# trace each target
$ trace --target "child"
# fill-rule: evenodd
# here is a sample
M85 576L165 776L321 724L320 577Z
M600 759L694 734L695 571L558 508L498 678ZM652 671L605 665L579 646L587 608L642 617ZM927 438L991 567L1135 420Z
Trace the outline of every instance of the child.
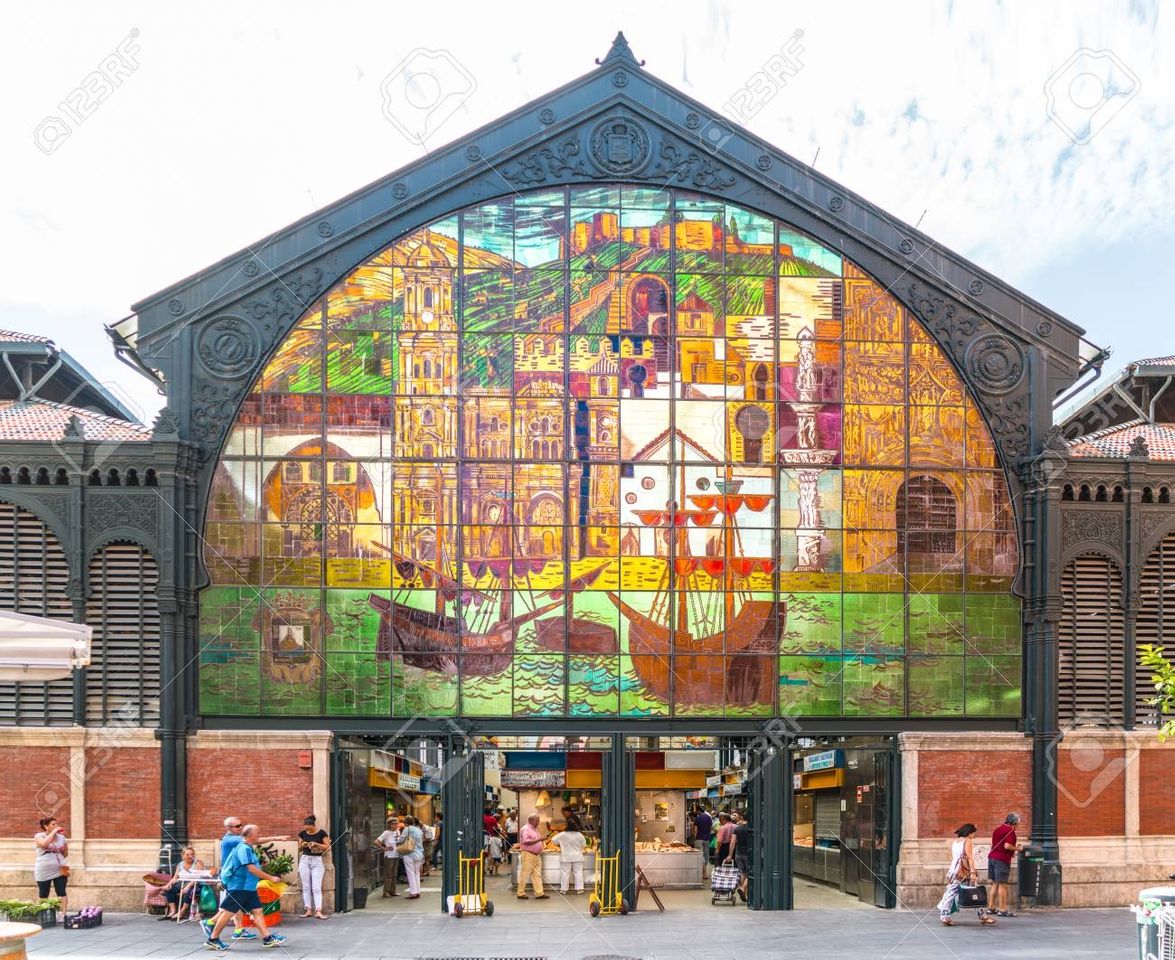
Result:
M496 875L498 871L498 867L505 859L502 838L496 834L487 838L486 845L488 872L492 875Z

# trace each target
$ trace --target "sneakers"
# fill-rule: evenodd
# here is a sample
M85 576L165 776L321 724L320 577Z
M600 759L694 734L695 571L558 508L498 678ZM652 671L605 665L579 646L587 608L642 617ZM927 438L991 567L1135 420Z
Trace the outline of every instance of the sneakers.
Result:
M214 928L214 924L212 919L202 919L200 922L200 927L204 934L205 940L208 941L212 940L212 936Z
M205 944L205 949L217 952L226 952L229 950L229 946L219 939L213 939L209 938Z
M266 948L273 948L281 946L286 941L286 937L276 934L271 934L270 936L263 938L262 946Z
M232 933L231 938L233 941L248 940L256 939L257 934L244 928L238 928Z

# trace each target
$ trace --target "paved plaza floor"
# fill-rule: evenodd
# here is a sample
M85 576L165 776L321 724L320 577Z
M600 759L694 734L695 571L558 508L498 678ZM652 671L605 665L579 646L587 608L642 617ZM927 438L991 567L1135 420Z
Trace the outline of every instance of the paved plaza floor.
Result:
M281 950L263 951L258 941L233 944L228 956L264 955L292 960L461 958L465 960L637 960L752 960L793 957L805 960L972 960L1049 960L1112 960L1136 957L1134 918L1128 909L1030 911L992 927L980 927L968 911L954 928L941 928L934 912L830 907L771 913L703 904L697 896L664 895L667 911L659 914L650 900L634 915L590 919L585 896L562 898L556 891L550 900L503 903L493 917L450 918L433 909L436 901L383 901L373 908L321 921L286 918L278 930L289 938ZM110 914L99 928L86 931L47 930L28 943L32 960L97 958L152 959L208 956L196 925L163 923L145 915Z

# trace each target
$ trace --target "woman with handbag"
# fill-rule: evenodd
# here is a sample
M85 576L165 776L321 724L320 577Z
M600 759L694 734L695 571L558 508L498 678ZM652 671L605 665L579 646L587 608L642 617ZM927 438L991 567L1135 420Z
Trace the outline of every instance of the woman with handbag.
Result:
M60 901L60 909L63 914L67 912L67 899L66 892L69 873L69 868L65 862L68 855L68 842L63 830L55 817L46 817L39 821L41 830L34 837L36 856L34 864L34 878L37 884L39 898L44 899L48 897L51 883L57 897Z
M420 895L420 876L423 859L423 833L415 816L406 816L403 821L407 825L402 834L402 839L396 848L402 859L405 869L408 887L407 899L417 899Z
M952 861L947 873L947 886L943 896L938 905L941 923L945 926L954 926L952 914L959 909L960 890L965 885L974 886L978 878L974 865L972 837L978 828L968 822L954 832L955 837L951 845ZM986 915L981 905L976 912L982 925L994 925L997 921L992 917Z

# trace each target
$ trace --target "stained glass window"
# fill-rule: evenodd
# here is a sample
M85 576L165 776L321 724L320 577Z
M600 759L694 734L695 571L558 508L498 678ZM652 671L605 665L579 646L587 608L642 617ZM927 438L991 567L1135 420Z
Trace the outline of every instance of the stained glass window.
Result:
M402 238L351 272L306 312L266 364L231 429L213 480L204 554L212 583L201 595L201 710L209 715L526 717L1019 716L1020 608L1010 590L1019 557L1010 500L987 427L959 377L934 341L892 296L849 261L785 224L706 195L615 186L536 191L466 209Z

